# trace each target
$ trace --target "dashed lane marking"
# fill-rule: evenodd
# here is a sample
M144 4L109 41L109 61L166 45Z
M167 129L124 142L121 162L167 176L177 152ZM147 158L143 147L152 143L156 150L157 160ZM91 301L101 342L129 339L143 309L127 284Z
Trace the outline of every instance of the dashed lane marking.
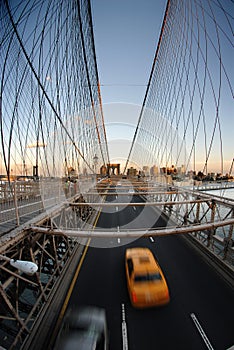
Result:
M125 314L125 306L126 305L122 304L122 342L123 346L122 349L124 350L128 350L128 343L127 330L127 326Z

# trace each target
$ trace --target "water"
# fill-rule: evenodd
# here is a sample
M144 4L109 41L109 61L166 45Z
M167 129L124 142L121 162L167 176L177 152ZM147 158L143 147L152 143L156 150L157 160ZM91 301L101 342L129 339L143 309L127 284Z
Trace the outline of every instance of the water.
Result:
M224 189L216 190L206 191L203 193L207 193L224 198L229 200L234 201L234 188L229 188L231 189ZM219 212L220 218L224 218L229 212L229 218L231 217L230 214L231 214L230 209L231 211L230 207L221 206L219 209ZM219 228L216 230L216 234L223 238L226 236L227 237L229 233L229 226L225 227ZM233 230L232 239L234 239L234 232Z
M229 199L234 200L234 188L229 188L231 189L225 189L213 190L203 192L206 193L212 194L216 196L218 196Z

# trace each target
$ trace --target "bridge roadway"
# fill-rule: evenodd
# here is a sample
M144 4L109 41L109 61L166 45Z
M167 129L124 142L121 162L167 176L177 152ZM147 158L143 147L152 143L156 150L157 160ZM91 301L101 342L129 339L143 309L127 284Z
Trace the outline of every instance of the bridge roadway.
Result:
M122 310L124 309L127 328L127 336L128 350L174 349L199 350L206 349L225 350L234 345L234 335L233 331L234 315L232 308L234 297L234 292L217 273L191 246L183 236L176 236L141 238L131 242L125 242L116 236L116 239L92 239L84 259L69 300L67 307L78 307L82 305L95 305L106 309L109 334L109 350L123 350L122 324L123 316ZM166 277L169 286L171 299L170 303L166 306L141 310L135 309L131 306L127 291L124 264L124 251L129 246L140 246L149 247L157 257ZM120 227L124 225L132 226L133 218L140 218L142 227L147 227L147 223L154 217L159 216L153 226L165 226L165 218L160 214L156 215L155 209L148 207L144 208L144 217L139 216L142 207L127 207L121 211L116 210L111 213L101 213L96 227L105 228ZM106 201L112 201L114 196L107 196ZM123 196L123 200L128 201L128 197ZM140 196L133 199L141 201ZM139 224L136 219L135 224Z

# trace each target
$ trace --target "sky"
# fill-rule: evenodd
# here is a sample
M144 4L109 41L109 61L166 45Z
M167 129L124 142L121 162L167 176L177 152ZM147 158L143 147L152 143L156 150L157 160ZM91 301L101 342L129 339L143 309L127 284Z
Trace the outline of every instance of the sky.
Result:
M109 152L111 162L119 162L125 165L127 159L146 90L157 46L166 7L167 0L90 0L91 4L94 36L96 55L103 106ZM232 98L229 87L222 82L221 120L222 128L222 142L227 166L225 172L230 168L231 161L234 157L233 148L233 134L234 120L233 115L234 105L228 105ZM230 68L228 72L229 80L233 83L234 71L233 58L231 54L229 42L226 58ZM212 62L212 56L217 48L217 39L215 33L211 38L209 45L212 49L209 56ZM212 123L207 122L208 146L212 135L214 120L214 112ZM204 151L196 152L202 158L200 168L204 166ZM225 32L220 29L222 44L225 38ZM230 6L234 6L232 0L226 0ZM210 87L206 92L207 99L209 100ZM219 77L220 73L217 68L215 76ZM219 137L217 126L215 137ZM199 63L202 63L202 57L200 53ZM212 102L213 111L217 106ZM213 63L209 61L209 70ZM189 85L193 85L194 77ZM216 62L219 57L216 52ZM224 70L221 77L225 77ZM212 75L212 82L216 79ZM217 87L216 98L219 92ZM226 49L224 44L221 49ZM190 132L195 132L192 127ZM200 78L202 85L203 77ZM210 116L206 115L207 121ZM211 3L207 1L207 6ZM232 9L228 12L232 14ZM199 147L203 147L202 142ZM200 24L200 33L202 27Z
M100 83L103 103L123 102L137 104L142 104L152 65L158 41L166 5L166 0L96 0L91 1L92 10L94 34L96 52Z
M109 150L111 161L126 161L135 129L140 112L149 78L162 24L167 1L163 0L91 0L95 46L103 106ZM231 161L233 157L233 129L229 127L233 122L232 116L228 113L222 113L223 142L226 143L226 159L223 161L227 163L225 172L229 169Z
M166 0L91 0L92 14L96 55L101 91L104 114L110 158L112 162L125 162L128 155L136 124L139 116L151 70L161 28L166 6Z
M109 151L112 162L119 161L119 157L123 159L124 166L129 152L129 151L138 118L145 94L156 49L166 6L166 0L91 0L91 5L95 47L102 99Z

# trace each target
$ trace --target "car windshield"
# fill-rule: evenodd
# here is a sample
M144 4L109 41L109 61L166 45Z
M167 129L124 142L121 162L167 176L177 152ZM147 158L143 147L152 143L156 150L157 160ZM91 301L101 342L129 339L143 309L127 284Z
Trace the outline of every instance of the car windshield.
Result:
M160 273L148 273L150 274L146 274L136 275L134 279L135 282L144 282L153 281L157 281L162 279L162 277Z

